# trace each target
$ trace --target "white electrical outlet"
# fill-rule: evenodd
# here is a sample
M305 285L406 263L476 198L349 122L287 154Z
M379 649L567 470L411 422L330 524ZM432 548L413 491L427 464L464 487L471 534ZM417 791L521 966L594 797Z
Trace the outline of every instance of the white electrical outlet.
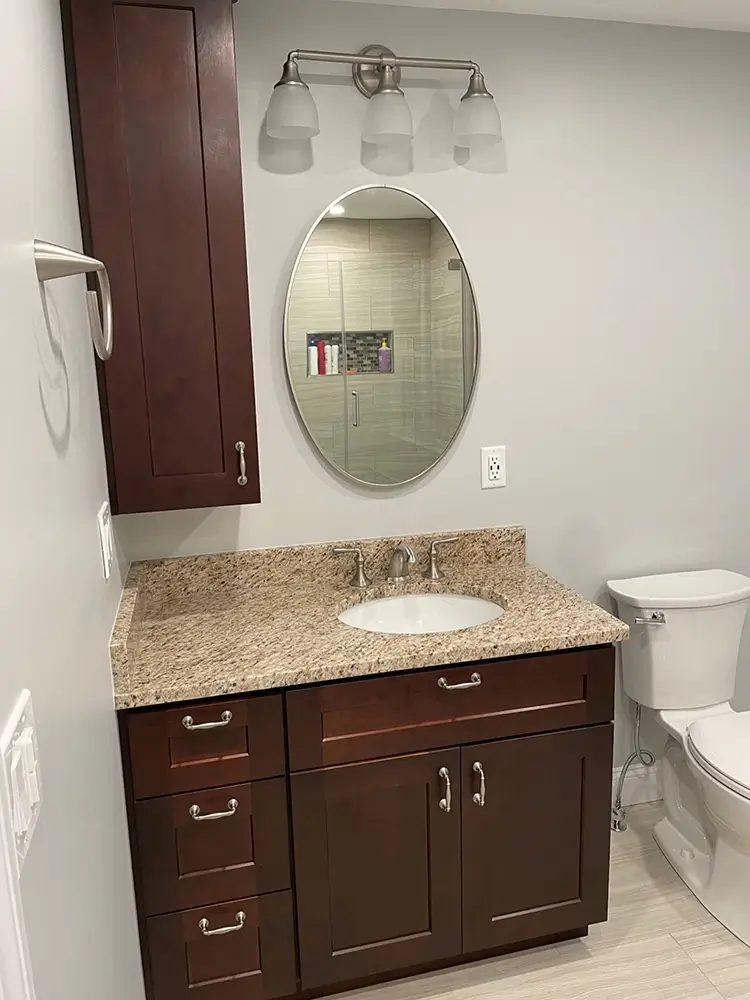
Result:
M490 446L481 448L481 483L482 489L492 489L506 486L506 451L505 446Z

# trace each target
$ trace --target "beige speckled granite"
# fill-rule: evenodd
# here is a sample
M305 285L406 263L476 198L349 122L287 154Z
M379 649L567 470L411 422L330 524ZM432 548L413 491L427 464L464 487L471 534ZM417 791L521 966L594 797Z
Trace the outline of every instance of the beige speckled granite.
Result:
M516 526L460 533L459 541L443 550L441 562L446 577L436 585L422 579L427 547L434 534L407 538L420 556L407 584L383 583L390 554L400 537L340 543L365 548L368 573L376 583L363 595L348 586L354 558L332 554L333 544L271 549L134 564L128 577L112 638L111 651L117 709L121 709L386 672L621 641L628 637L628 626L525 562L525 530ZM349 627L337 620L340 610L357 602L396 593L431 591L483 596L502 605L506 612L496 621L456 632L421 635L394 635L371 633Z

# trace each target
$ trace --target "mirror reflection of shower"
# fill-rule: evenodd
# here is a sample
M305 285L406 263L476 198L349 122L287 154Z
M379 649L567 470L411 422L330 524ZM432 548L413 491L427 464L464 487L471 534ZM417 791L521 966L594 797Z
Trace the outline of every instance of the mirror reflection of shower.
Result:
M288 295L285 316L285 356L291 390L305 428L322 457L342 475L368 485L391 486L414 480L438 462L455 438L469 404L475 381L478 350L477 317L470 279L451 234L429 206L411 194L387 186L356 190L329 207L309 234L296 263Z
M451 258L448 262L448 269L461 272L461 325L463 344L463 354L462 361L463 367L464 405L467 406L473 389L477 350L476 335L477 321L473 294L466 270L460 258Z

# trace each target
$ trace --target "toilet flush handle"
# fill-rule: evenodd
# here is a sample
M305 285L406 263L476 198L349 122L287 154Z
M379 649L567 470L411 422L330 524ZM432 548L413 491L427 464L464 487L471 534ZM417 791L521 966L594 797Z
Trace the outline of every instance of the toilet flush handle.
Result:
M664 612L655 610L649 618L639 617L635 617L635 625L666 625L666 618Z

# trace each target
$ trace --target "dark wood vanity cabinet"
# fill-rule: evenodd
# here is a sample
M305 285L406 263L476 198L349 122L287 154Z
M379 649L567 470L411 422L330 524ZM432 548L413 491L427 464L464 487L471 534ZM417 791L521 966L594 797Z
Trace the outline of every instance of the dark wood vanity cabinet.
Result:
M459 750L452 749L372 761L292 775L291 782L302 989L344 982L443 959L461 952L461 909L460 810L458 800L446 811L446 781L458 782Z
M113 357L98 367L113 511L121 513L256 502L260 500L231 0L63 0L69 88L85 251L105 261L111 281L114 323ZM241 486L239 442L243 442L246 484Z
M461 780L463 951L471 953L578 928L607 919L609 839L604 827L604 814L610 800L612 776L612 726L604 725L464 747L461 751Z
M204 1000L255 1000L307 992L327 992L547 940L579 935L607 914L614 662L611 646L323 684L271 694L213 700L120 713L136 890L149 1000L182 1000L199 993Z

